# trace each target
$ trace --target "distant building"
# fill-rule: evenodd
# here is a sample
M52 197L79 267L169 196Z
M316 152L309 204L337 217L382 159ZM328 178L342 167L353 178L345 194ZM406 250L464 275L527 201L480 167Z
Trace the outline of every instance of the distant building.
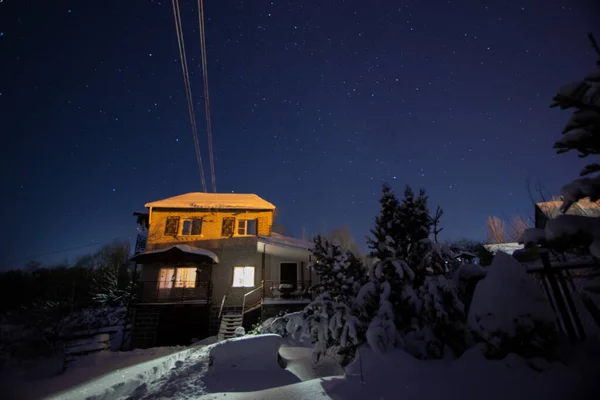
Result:
M485 249L495 255L498 251L501 251L511 255L517 250L520 250L524 248L523 244L521 244L514 242L509 243L504 243L488 244L484 245Z
M560 207L562 204L562 200L557 199L545 202L540 202L535 204L535 228L544 229L548 220L552 219L561 214ZM583 199L578 202L573 204L565 214L572 215L578 215L596 217L600 217L600 202L592 202L587 199Z

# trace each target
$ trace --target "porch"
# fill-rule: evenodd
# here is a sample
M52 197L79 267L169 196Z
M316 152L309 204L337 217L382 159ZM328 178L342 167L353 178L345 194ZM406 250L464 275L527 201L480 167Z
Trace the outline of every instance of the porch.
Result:
M212 290L211 278L213 265L219 262L218 257L213 253L207 250L187 245L176 245L165 249L137 254L132 259L136 264L144 264L145 266L135 288L133 302L138 305L149 304L187 303L192 304L206 304L210 302Z
M313 299L309 291L310 281L263 281L260 286L244 294L242 306L242 313L244 314L266 305L279 304L279 305L300 304L308 304Z
M205 281L167 280L161 280L157 281L139 281L135 297L136 304L165 303L179 303L183 302L188 303L205 304L209 301L211 293L211 281Z

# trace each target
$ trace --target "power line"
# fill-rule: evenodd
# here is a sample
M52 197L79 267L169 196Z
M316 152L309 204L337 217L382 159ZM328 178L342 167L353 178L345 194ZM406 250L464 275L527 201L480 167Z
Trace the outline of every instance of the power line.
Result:
M179 0L172 0L176 31L184 81L184 83L188 105L188 109L191 125L195 151L202 183L203 191L207 192L205 177L201 154L197 131L197 127L192 96L190 82L189 73L184 41L179 4Z
M205 30L203 0L198 0L199 20L200 42L201 47L202 65L204 89L204 102L208 137L209 155L213 192L216 192L216 180L214 162L214 158L212 138L212 130L210 112L209 92L208 88L207 65L207 56L205 38Z

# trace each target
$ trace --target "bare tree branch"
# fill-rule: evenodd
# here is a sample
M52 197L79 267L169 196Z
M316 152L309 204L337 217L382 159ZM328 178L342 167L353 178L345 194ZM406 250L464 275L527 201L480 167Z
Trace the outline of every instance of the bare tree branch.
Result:
M505 225L503 221L499 218L494 216L495 217L488 217L487 222L487 238L488 242L497 243L504 243L506 238Z

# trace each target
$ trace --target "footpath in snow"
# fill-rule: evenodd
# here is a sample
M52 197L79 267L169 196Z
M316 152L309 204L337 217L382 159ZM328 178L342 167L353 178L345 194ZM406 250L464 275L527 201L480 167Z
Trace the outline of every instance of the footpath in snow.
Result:
M104 400L117 399L140 400L172 399L177 400L273 400L277 399L296 400L313 399L317 400L410 399L420 400L445 398L449 396L465 399L524 399L541 398L545 400L572 399L596 399L600 389L600 383L597 379L598 363L598 347L579 347L579 353L566 365L558 362L549 363L538 360L532 363L538 370L533 369L530 362L512 354L499 361L486 361L480 345L470 349L459 360L437 360L421 361L398 349L377 356L366 347L360 348L359 357L344 372L333 359L326 356L321 364L313 365L310 356L311 349L295 343L285 341L278 335L269 334L232 339L208 346L194 346L175 353L113 372L86 384L47 398L68 400L75 399Z

